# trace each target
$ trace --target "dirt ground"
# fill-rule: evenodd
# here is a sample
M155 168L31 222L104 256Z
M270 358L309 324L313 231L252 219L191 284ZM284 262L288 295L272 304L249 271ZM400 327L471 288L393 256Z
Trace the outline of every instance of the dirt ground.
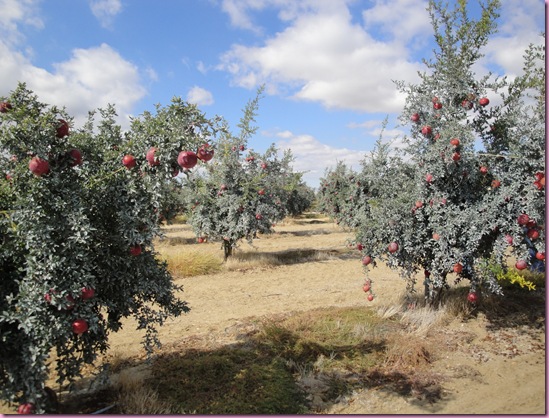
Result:
M180 297L188 302L191 308L190 313L169 322L161 330L161 342L167 346L191 335L218 342L230 340L234 330L253 317L331 306L349 306L382 307L397 304L405 289L404 281L394 272L383 266L377 266L372 275L376 298L371 302L367 301L361 289L364 278L358 253L344 253L346 240L352 236L331 222L305 219L300 222L283 224L276 227L276 234L255 240L253 248L244 242L238 252L261 254L308 249L315 249L326 256L319 259L272 267L268 265L208 275L176 279L185 288ZM359 391L333 405L325 405L322 413L333 414L546 414L545 381L545 337L544 324L535 328L525 325L512 328L492 328L484 316L465 322L456 320L439 332L448 334L448 345L457 334L468 334L468 339L433 363L433 369L445 376L442 399L432 404L381 389ZM111 352L128 356L140 352L139 340L141 336L129 320L122 331L112 337ZM167 229L167 238L193 235L185 225L174 225ZM221 252L219 244L207 243L199 247L203 251Z
M176 279L177 284L183 285L184 290L180 297L188 302L191 309L189 313L168 322L160 330L161 342L168 348L181 340L207 342L218 345L231 342L242 328L253 318L330 306L337 307L365 306L383 310L398 304L405 289L404 281L394 272L380 265L372 273L375 298L372 302L366 300L362 287L364 279L359 253L347 250L346 241L352 235L327 220L304 219L298 222L289 222L277 225L275 235L259 237L252 247L244 242L236 252L252 259L263 254L309 250L316 250L321 257L274 266L267 263L235 263L230 271L207 275ZM488 319L480 315L466 322L457 319L437 330L450 348L431 365L434 371L444 376L442 397L432 404L412 396L403 396L384 388L360 390L331 404L320 405L319 412L325 414L370 414L374 415L401 414L546 414L545 375L545 324L524 324L513 327L491 327ZM111 336L109 356L124 358L142 355L141 341L142 333L135 330L135 323L127 319L122 330ZM184 225L172 225L166 229L166 240L193 238L190 228ZM221 255L219 243L191 244L197 249Z

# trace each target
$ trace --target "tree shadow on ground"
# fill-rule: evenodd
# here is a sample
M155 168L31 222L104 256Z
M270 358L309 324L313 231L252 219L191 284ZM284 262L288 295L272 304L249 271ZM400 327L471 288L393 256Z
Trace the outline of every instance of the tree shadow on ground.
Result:
M404 397L431 412L438 410L444 401L441 379L430 373L416 373L413 368L395 369L384 367L388 341L383 338L364 338L352 344L336 344L308 340L298 333L278 326L275 332L261 333L257 330L242 332L234 331L236 340L229 344L211 343L211 335L202 337L193 336L167 347L155 356L147 367L150 373L139 381L139 386L131 385L134 397L139 398L142 410L120 403L120 387L104 387L97 392L65 397L59 412L67 414L93 413L108 406L107 414L150 414L160 410L173 414L293 414L322 413L357 390L374 389ZM124 370L142 367L142 359L126 363ZM311 386L305 385L313 379L323 384Z
M264 264L276 266L277 265L290 265L318 261L322 261L334 259L345 260L356 258L348 249L324 249L300 248L298 249L291 249L282 251L268 252L263 251L259 252L238 252L233 255L234 260L243 262L248 261L260 261Z

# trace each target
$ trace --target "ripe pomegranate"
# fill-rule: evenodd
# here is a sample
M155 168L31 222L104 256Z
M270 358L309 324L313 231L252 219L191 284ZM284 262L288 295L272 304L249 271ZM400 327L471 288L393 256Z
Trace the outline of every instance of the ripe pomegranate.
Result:
M79 335L82 334L88 330L88 324L86 320L82 319L76 319L72 324L72 329L74 333Z
M138 256L142 253L142 249L141 245L135 245L130 247L130 254L133 256Z
M453 267L453 270L456 274L460 274L461 273L463 269L463 265L460 263L456 263Z
M432 133L432 128L429 126L427 125L423 127L421 131L424 136L430 136Z
M542 261L545 260L545 252L537 252L535 256L536 258L537 259Z
M476 292L470 292L467 296L467 300L471 303L476 303L478 300L478 293Z
M29 165L29 170L35 175L39 177L49 172L49 164L47 160L42 159L39 157L35 156L30 160Z
M128 169L130 169L136 166L137 162L134 156L129 154L126 154L122 159L122 164Z
M160 163L158 159L155 156L157 149L153 147L149 149L146 154L146 159L148 162L150 166L158 166Z
M532 240L537 240L539 237L539 231L535 229L529 229L527 232L527 236Z
M479 105L483 106L483 107L488 105L490 101L489 100L488 98L484 97L479 99Z
M0 113L5 113L12 109L12 105L8 102L0 102Z
M69 127L68 123L64 120L62 119L58 119L58 125L56 129L56 135L58 138L62 138L69 135Z
M200 159L205 162L209 161L213 158L214 154L214 150L210 148L210 144L203 144L197 151L197 158Z
M524 260L518 260L515 265L515 267L519 270L523 270L527 268L527 262Z
M388 251L391 253L396 253L394 252L398 251L399 247L397 242L391 242L388 247Z
M81 296L83 300L85 300L93 298L95 294L95 290L92 288L82 288L81 292Z
M410 118L412 122L417 122L415 123L419 122L420 118L420 115L417 113L413 113L415 114L412 114L411 118Z
M529 216L526 214L521 214L517 219L518 224L522 226L523 226L527 225L530 220Z
M196 166L198 159L198 157L194 152L190 151L181 151L178 156L177 163L183 168L190 169Z
M368 301L373 301L374 299L374 295L370 293L367 297Z
M76 149L73 149L68 152L68 156L70 157L71 161L71 167L75 167L77 165L81 165L82 163L82 155L80 150Z
M363 256L362 263L365 267L366 266L370 264L372 260L370 256L365 256L364 258Z
M460 144L460 140L458 138L454 138L450 140L450 144L454 146L455 147L459 146Z
M17 410L17 413L20 414L28 415L30 414L34 414L35 410L35 405L32 403L29 402L27 403L20 404Z

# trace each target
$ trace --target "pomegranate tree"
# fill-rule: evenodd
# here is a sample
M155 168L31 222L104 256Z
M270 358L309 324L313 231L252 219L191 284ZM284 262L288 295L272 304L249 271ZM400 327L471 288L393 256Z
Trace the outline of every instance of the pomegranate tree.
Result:
M301 185L300 174L293 172L291 166L292 156L287 151L281 158L273 144L263 155L248 148L248 141L258 128L250 126L257 111L261 88L257 96L247 104L239 126L242 131L236 136L230 133L226 126L217 144L216 157L202 173L195 173L187 177L182 190L189 211L188 222L198 237L205 237L211 242L216 241L221 242L224 252L225 260L232 255L233 250L243 238L251 243L258 233L270 233L274 224L290 214L289 205Z
M60 388L78 378L83 365L90 364L108 348L108 336L121 328L123 318L132 316L142 331L144 347L149 354L159 343L156 328L168 318L188 311L187 304L173 295L179 287L175 286L164 262L159 261L152 240L160 234L159 224L166 200L166 189L173 181L173 171L179 151L198 149L213 138L216 124L208 120L194 107L177 100L167 107L158 107L155 114L146 113L136 118L126 134L115 122L115 109L111 106L91 114L86 124L80 128L74 127L71 118L64 110L41 103L24 85L19 85L9 98L0 100L9 104L0 114L0 169L5 175L0 177L0 271L0 379L3 400L20 405L19 411L45 413L49 389L44 386L51 372L55 372ZM52 352L56 357L55 370L48 369Z
M407 280L409 292L414 292L419 272L424 272L422 285L427 303L437 306L452 277L457 282L467 280L475 302L482 293L502 293L496 277L484 265L491 263L517 269L543 268L544 257L535 256L544 251L545 225L545 126L543 48L532 46L525 52L525 73L511 82L494 76L476 77L474 68L491 33L495 30L498 1L488 0L484 2L481 17L477 20L467 15L466 2L458 3L452 11L440 1L430 1L428 6L438 46L433 59L425 61L427 68L421 75L420 85L397 83L397 87L407 96L400 120L411 129L402 152L402 160L394 162L402 174L380 176L375 170L365 171L364 181L371 187L385 188L384 195L368 197L368 207L357 228L356 241L363 244L362 254L371 260L365 267L367 275L377 259L383 260L392 268L399 269ZM507 260L510 253L517 261Z

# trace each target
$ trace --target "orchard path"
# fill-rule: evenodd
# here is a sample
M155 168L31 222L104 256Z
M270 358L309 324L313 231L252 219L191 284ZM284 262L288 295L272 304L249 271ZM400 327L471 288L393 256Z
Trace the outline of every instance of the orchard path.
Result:
M177 283L183 285L185 291L179 296L188 302L191 309L190 313L169 321L161 330L161 341L167 346L184 338L192 336L217 343L234 340L236 330L251 318L328 306L359 306L379 308L397 303L405 290L404 282L396 273L383 266L378 266L373 272L375 300L369 303L361 290L363 275L358 252L347 250L346 241L352 235L327 220L303 220L299 222L278 225L274 235L262 237L254 242L254 249L244 242L238 250L253 258L257 254L311 250L318 250L322 256L315 260L275 266L266 264L232 271L187 278L176 278ZM442 400L433 405L397 395L383 390L364 390L334 405L325 405L322 413L353 414L545 414L545 335L542 328L535 332L527 327L508 328L489 331L487 319L480 317L465 324L457 320L444 330L449 335L465 333L470 336L464 344L433 364L434 369L451 378L444 383L445 392ZM123 330L112 337L110 352L127 356L140 353L140 334L128 320ZM166 228L166 237L193 237L188 226L174 225ZM219 244L207 243L196 248L222 255Z

